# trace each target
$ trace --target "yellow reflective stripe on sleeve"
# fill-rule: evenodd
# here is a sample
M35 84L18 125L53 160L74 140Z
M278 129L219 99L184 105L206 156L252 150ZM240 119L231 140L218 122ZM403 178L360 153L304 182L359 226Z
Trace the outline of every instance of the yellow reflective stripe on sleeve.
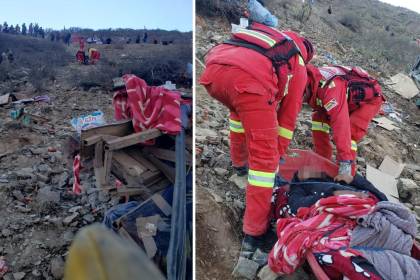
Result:
M269 37L259 32L251 30L245 29L240 29L235 33L238 33L248 35L256 38L265 42L271 47L273 47L276 43L276 41Z
M286 77L288 78L287 83L286 83L284 92L283 97L287 95L288 93L289 85L291 78L292 80L293 75L291 74L290 74Z
M312 131L319 131L327 133L329 133L330 130L330 126L326 123L319 122L315 121L312 121Z
M300 55L298 55L299 59L299 64L303 66L305 66L305 63L303 59Z
M248 174L248 183L251 185L261 187L271 188L274 186L275 178L275 172L265 172L249 169Z
M326 82L327 81L321 80L320 81L320 87L323 88L325 86Z
M291 140L293 137L293 131L283 127L279 126L278 129L278 135L287 139Z
M239 121L234 120L230 119L229 120L229 126L231 131L238 133L244 133L244 129L241 122Z
M335 86L334 80L333 82L332 80L328 87L329 88L334 88Z
M351 150L356 151L357 151L357 142L353 140L351 142Z

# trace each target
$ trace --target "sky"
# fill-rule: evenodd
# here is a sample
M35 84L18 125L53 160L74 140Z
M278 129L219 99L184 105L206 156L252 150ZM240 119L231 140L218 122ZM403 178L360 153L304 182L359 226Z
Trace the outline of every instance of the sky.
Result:
M415 11L420 14L420 0L379 0L381 1L396 6L404 7L409 9Z
M87 0L89 1L78 0L0 0L0 25L5 21L10 25L34 22L45 28L61 29L64 27L77 27L98 29L111 28L126 28L141 29L145 27L148 29L154 29L158 28L167 30L192 31L192 0Z

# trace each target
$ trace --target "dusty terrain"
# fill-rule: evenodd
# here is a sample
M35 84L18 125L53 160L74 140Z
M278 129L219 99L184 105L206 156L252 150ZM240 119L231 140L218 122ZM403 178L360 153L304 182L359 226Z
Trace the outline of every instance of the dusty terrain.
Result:
M29 74L33 69L28 69L20 62L28 54L16 47L14 52L15 62L10 65L1 65L4 77L0 82L0 94L12 93L27 98L39 95L49 95L51 103L32 103L25 105L25 110L34 115L46 118L46 122L24 126L20 120L13 120L10 116L11 107L7 105L0 107L0 254L10 269L3 279L62 279L65 257L74 236L81 227L96 222L101 222L105 210L118 203L119 199L99 190L95 186L93 171L85 167L81 174L81 181L85 191L79 197L71 192L73 182L72 163L72 152L75 148L69 140L76 133L70 123L71 118L98 110L104 112L107 122L113 122L112 94L110 90L112 78L125 73L130 73L128 63L137 64L137 70L145 67L139 61L161 57L160 62L165 62L172 54L175 60L188 61L178 46L118 45L104 45L99 47L103 56L97 65L80 65L72 59L78 46L64 47L64 51L58 55L62 57L62 65L49 65L48 54L36 63L51 69L52 78L44 80L39 89L34 87ZM9 37L13 40L22 40L22 44L29 44L26 49L37 49L38 44L50 44L48 42L32 39ZM166 78L155 72L154 84ZM38 47L39 52L50 50Z
M395 93L386 85L388 77L409 68L405 61L414 61L416 51L412 49L404 53L408 57L390 60L384 46L378 47L375 56L371 56L371 50L365 46L370 37L368 30L378 30L391 23L391 28L400 28L403 21L420 22L420 16L405 9L396 9L375 1L370 1L368 11L363 12L368 15L359 25L361 32L353 32L338 22L346 7L362 9L363 1L340 1L339 6L334 6L333 15L329 18L327 13L328 1L317 1L310 18L306 23L299 22L300 1L273 1L265 1L267 5L279 18L281 28L295 30L310 38L316 47L317 55L313 62L318 65L331 63L335 60L338 64L358 65L366 69L373 75L379 78L388 102L401 114L402 122L397 124L401 130L388 131L372 124L367 135L359 146L358 161L360 173L365 174L366 163L377 168L386 155L406 164L401 177L414 180L419 188L420 182L419 132L420 116L413 100L405 100ZM241 221L244 208L244 181L234 175L229 158L228 133L228 110L208 95L203 87L197 85L197 127L196 131L197 153L197 228L197 276L201 279L232 279L231 274L237 260L241 239ZM211 47L229 37L230 25L226 18L218 16L209 16L198 8L196 41L198 58L203 61L206 53ZM310 109L304 106L298 120L291 148L311 148ZM408 23L403 36L420 36L420 29ZM386 15L379 21L372 20L373 11ZM420 211L411 204L405 204L417 212L417 220L420 221ZM197 78L202 73L203 67L197 62ZM398 14L407 16L395 22ZM216 215L217 226L211 223ZM345 38L356 38L358 41L350 40ZM289 279L300 279L295 275ZM411 41L407 43L411 47ZM203 251L198 249L207 248Z

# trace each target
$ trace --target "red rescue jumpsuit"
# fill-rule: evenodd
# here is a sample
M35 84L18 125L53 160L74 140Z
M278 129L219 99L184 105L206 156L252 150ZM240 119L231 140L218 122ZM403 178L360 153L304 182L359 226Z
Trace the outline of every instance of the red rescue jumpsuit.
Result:
M369 124L373 118L379 111L383 102L382 95L375 97L368 102L359 105L353 104L348 104L347 91L348 82L339 76L333 78L330 82L326 84L325 88L321 87L322 83L311 74L309 70L309 79L317 86L316 93L312 95L309 104L314 110L312 117L312 131L314 148L315 152L328 159L332 159L332 146L330 140L330 129L332 129L333 138L337 151L336 161L353 161L352 172L354 176L356 169L355 161L357 152L357 143L366 135ZM308 69L312 69L310 65Z
M248 183L246 191L246 206L243 227L243 232L254 237L264 234L268 228L271 205L272 190L280 156L284 154L292 137L296 119L301 108L303 93L307 79L305 64L307 53L300 37L292 32L284 32L293 39L298 46L303 57L296 55L290 59L290 72L286 84L281 86L277 84L278 78L270 60L259 53L246 48L222 44L212 49L206 58L207 67L200 80L201 84L205 86L209 94L230 109L230 149L233 165L238 167L249 164ZM278 93L285 96L282 100L278 100Z

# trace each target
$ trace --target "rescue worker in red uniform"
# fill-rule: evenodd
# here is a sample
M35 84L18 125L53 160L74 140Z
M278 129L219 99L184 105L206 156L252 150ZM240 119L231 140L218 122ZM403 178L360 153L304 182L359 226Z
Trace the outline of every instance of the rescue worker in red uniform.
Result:
M379 111L384 100L381 88L377 81L371 77L367 72L359 67L330 66L318 68L310 64L307 65L308 77L308 83L304 99L313 108L312 121L312 131L314 148L315 152L328 159L332 159L332 146L330 140L330 131L332 133L337 152L336 159L339 164L339 173L335 180L350 183L355 175L356 165L357 144L367 133L368 126L372 119Z
M280 158L284 154L292 138L297 116L300 111L304 92L307 80L306 64L310 61L313 55L313 48L309 41L295 33L290 31L281 32L273 28L258 23L254 23L246 28L239 27L233 31L232 39L213 48L206 57L206 68L200 79L200 83L205 86L210 95L225 105L230 111L230 148L231 158L234 168L241 170L248 169L248 184L246 190L246 206L243 224L243 229L245 236L242 245L241 255L245 257L251 257L254 251L262 246L269 224L271 205L272 191Z

